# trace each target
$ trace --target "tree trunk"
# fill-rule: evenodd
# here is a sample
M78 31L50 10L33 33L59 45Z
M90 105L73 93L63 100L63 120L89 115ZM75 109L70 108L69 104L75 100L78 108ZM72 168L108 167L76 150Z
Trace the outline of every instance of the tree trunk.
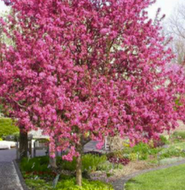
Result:
M49 154L49 162L51 167L54 172L56 172L57 168L57 163L56 156L57 158L56 149L55 147L55 157L51 157L50 154ZM49 153L50 153L51 149L50 145L49 148ZM55 146L56 144L56 139L55 141Z
M77 147L77 151L79 152L79 155L76 160L76 183L78 186L82 186L82 145L80 145Z
M55 170L57 169L56 157L52 158L50 156L49 161L50 161L50 165L54 171Z
M27 157L28 147L28 136L27 132L26 132L22 130L20 130L20 137L19 141L20 145L19 143L20 147L19 146L20 159L21 159L25 157Z

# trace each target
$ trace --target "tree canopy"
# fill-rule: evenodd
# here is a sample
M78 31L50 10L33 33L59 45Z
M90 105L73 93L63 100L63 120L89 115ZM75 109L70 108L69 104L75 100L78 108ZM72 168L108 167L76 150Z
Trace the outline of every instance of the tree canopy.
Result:
M50 145L53 157L56 150L69 150L69 154L62 157L71 161L73 156L79 156L81 147L91 139L103 142L105 136L118 134L122 137L129 137L131 143L142 141L146 142L151 138L156 138L165 130L169 130L177 126L177 120L184 118L184 95L184 75L183 71L177 67L175 72L168 67L174 56L169 49L164 46L164 38L161 34L160 20L153 21L148 18L146 8L155 2L150 0L96 0L92 1L84 0L21 0L11 0L12 14L8 18L8 23L1 19L4 34L16 44L12 46L0 43L0 93L1 101L10 116L18 118L18 125L26 130L42 128L45 134L50 135ZM177 108L177 98L179 103Z

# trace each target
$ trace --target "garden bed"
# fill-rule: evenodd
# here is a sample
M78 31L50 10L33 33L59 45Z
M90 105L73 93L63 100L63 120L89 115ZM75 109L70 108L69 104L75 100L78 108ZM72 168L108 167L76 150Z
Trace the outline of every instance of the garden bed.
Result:
M88 153L83 155L82 161L83 181L83 190L92 189L96 190L100 187L99 189L113 189L109 184L115 184L118 180L137 172L151 168L156 168L161 165L165 165L173 163L178 162L185 159L185 143L183 137L179 138L175 133L169 140L162 136L157 145L153 142L148 144L140 143L133 147L129 147L129 145L124 145L124 149L120 151L113 152L108 154L93 154L93 152ZM38 157L31 159L25 159L20 163L20 167L24 178L27 185L30 189L40 190L44 189L47 190L51 189L56 185L56 189L70 190L71 189L79 189L79 187L75 185L75 175L76 159L74 158L72 162L68 162L63 160L59 156L57 159L57 164L60 170L70 171L72 175L65 175L61 174L60 176L55 173L48 167L49 163L49 158L45 156L46 157ZM71 183L70 187L66 187L70 185Z

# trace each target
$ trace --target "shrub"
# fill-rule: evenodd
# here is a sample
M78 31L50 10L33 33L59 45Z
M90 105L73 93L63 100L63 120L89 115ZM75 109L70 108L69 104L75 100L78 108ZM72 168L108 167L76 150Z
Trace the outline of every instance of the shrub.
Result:
M148 153L149 149L150 148L148 144L143 143L139 143L133 147L133 152L138 153L138 152L143 153Z
M1 138L5 137L9 135L13 135L14 133L18 133L19 131L18 127L15 126L13 121L11 120L13 119L7 118L0 118L0 138Z
M83 154L82 161L82 170L85 171L85 170L88 171L96 171L98 166L99 165L105 162L106 162L107 159L105 155L100 156L88 154L84 155Z
M25 158L23 158L20 164L20 167L22 171L27 172L50 172L51 170L52 169L48 168L49 162L49 157L45 156L41 157L36 157L31 159Z
M164 158L177 157L185 157L185 153L182 148L176 147L170 147L170 148L165 150L160 153L160 159Z
M82 169L83 173L85 171L96 171L98 166L99 165L105 162L106 162L107 159L105 155L100 156L98 155L86 154L82 156ZM73 158L73 161L71 162L63 160L60 158L58 158L58 160L59 164L62 169L67 170L74 171L76 168L76 158Z
M0 141L3 141L2 137L1 139L0 137Z
M139 160L144 160L148 159L148 156L151 155L155 155L162 150L160 149L162 148L151 148L148 144L142 143L138 143L140 144L135 145L132 150L132 155L133 153L137 154ZM130 159L130 156L129 157Z
M128 156L128 158L132 161L138 160L138 154L136 153L130 153Z
M49 167L48 169L49 161L49 157L45 156L41 156L43 157L38 157L30 159L25 158L23 159L22 160L20 166L22 171L29 172L46 172L51 171ZM103 164L107 159L105 155L100 156L88 154L82 156L82 170L83 172L88 171L96 171L99 165ZM57 164L60 168L64 170L75 171L76 169L76 158L74 158L72 162L67 161L62 159L61 157L57 157Z
M154 147L158 147L163 146L167 144L169 144L169 142L167 138L164 136L162 134L158 140L154 140Z

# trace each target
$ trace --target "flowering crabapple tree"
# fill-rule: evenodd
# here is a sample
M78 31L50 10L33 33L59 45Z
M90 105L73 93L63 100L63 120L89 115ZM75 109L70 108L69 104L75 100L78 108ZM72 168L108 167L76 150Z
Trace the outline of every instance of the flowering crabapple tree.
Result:
M149 0L28 0L11 0L13 16L8 17L9 21L5 22L1 18L1 23L4 32L8 38L13 38L15 45L10 47L2 42L0 51L1 55L0 64L0 92L1 102L11 117L18 118L18 125L26 131L39 128L43 129L44 133L50 136L50 156L55 157L55 151L68 151L62 158L70 161L77 156L76 176L78 185L81 185L82 174L81 169L81 157L84 145L91 140L96 140L100 142L97 147L101 148L105 136L119 135L123 138L128 136L132 145L140 141L146 142L152 138L156 138L165 130L169 130L178 126L177 120L182 119L184 111L184 97L180 95L184 93L184 77L183 72L179 67L175 72L167 66L173 58L171 51L164 46L164 38L160 33L161 28L159 19L154 21L148 18L146 9L156 1ZM181 104L177 108L176 101L177 97ZM9 32L14 25L14 32Z

